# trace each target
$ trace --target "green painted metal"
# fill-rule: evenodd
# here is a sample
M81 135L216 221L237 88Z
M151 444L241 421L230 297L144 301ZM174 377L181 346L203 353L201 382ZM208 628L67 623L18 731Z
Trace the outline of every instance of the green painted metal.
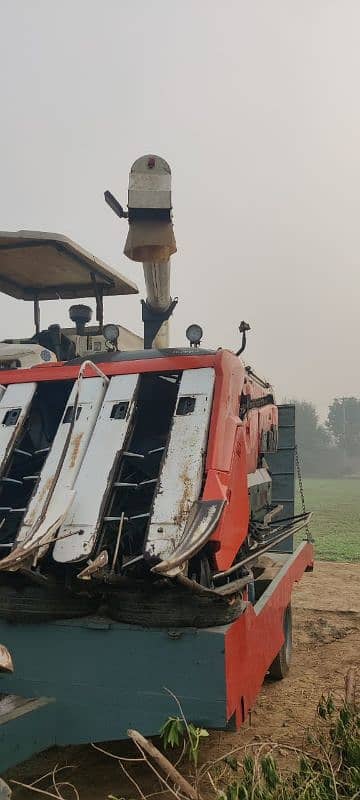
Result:
M291 517L295 514L295 406L291 404L278 405L279 421L279 439L277 452L267 455L266 459L269 465L272 478L272 499L273 505L279 504L283 505L283 512L277 516L275 521ZM278 545L275 549L278 552L292 553L294 548L293 536L292 535Z
M3 771L25 760L35 753L44 750L55 743L54 707L52 702L38 704L35 708L29 708L27 712L12 719L0 724L0 769ZM0 687L3 688L1 681Z
M22 625L0 622L0 641L4 642L13 655L15 672L1 680L1 691L28 697L55 697L55 702L43 710L14 722L15 738L26 749L15 760L20 761L32 752L55 743L60 745L124 738L129 727L138 728L146 735L156 732L169 715L178 713L177 705L164 688L169 688L179 699L188 718L205 726L222 728L226 726L226 697L224 647L225 628L173 631L154 629L149 630L91 618L75 621L64 621L47 624ZM0 769L4 770L14 762L12 742L0 749ZM5 743L10 724L6 723L1 727Z

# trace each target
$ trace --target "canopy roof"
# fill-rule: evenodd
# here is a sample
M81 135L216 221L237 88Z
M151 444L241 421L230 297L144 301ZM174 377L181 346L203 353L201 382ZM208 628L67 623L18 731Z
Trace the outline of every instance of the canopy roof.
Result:
M97 291L107 295L135 294L139 292L135 284L68 238L58 234L34 231L20 231L18 232L0 232L0 291L19 299L30 300L70 299L96 296ZM96 292L94 286L95 279L97 286Z

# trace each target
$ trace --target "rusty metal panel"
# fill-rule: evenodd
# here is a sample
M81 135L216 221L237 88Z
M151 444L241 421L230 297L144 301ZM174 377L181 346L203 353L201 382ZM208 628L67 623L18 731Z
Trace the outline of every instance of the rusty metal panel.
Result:
M169 557L179 542L183 533L191 506L198 499L202 482L206 447L212 402L215 374L212 368L184 371L180 384L177 404L174 416L167 450L160 476L145 547L146 552L150 557L157 556L164 559Z
M17 538L17 544L25 541L31 533L31 542L39 541L44 533L44 527L48 526L50 516L53 525L61 516L60 509L72 500L68 492L72 489L89 442L104 395L106 386L104 378L85 378L81 384L76 417L67 451L54 488L53 486L66 443L77 393L77 384L74 385L50 451L42 470L39 482L34 492ZM51 501L43 524L34 533L34 527L39 519L52 491Z
M14 446L21 432L36 390L36 383L27 383L25 384L16 384L8 386L6 391L2 386L0 392L1 401L0 404L0 473L3 473L5 469Z
M114 464L123 446L133 415L135 394L138 382L138 375L115 376L110 381L86 455L74 486L76 496L59 532L59 540L54 547L53 556L56 561L61 562L75 561L90 555L94 545L108 491L111 487L111 476Z

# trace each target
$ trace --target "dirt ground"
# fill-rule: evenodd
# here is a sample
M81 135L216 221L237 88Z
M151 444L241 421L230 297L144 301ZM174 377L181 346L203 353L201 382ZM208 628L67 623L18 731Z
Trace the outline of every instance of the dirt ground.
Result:
M301 745L308 726L314 719L317 702L322 693L332 692L337 698L343 695L345 674L350 666L356 666L360 678L360 564L350 563L318 562L314 573L305 575L293 593L294 631L294 643L293 662L290 675L280 683L265 682L257 703L248 722L236 733L211 733L203 752L203 759L213 760L235 748L254 741L270 741L296 746ZM110 795L120 798L136 798L138 793L123 774L117 762L86 746L80 747L54 748L10 771L6 777L29 783L50 770L56 765L72 764L77 766L72 770L67 770L62 774L76 785L81 800L104 800ZM141 769L136 773L146 793L157 793L158 783ZM128 743L110 743L107 749L124 756L133 756L134 753ZM14 800L42 796L36 792L14 787ZM64 797L74 800L75 794L70 789L64 790ZM40 784L45 790L51 784L45 782Z

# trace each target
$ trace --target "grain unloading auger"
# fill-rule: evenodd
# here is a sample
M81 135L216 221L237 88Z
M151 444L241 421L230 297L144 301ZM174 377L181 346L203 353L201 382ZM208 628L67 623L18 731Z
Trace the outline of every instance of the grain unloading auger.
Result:
M127 214L109 191L104 197L119 217L127 216L130 225L124 252L132 260L142 262L148 298L142 303L145 351L119 351L119 326L103 324L102 296L136 290L101 264L101 270L83 250L75 253L76 266L84 272L77 281L58 243L63 242L74 257L75 244L44 234L3 235L0 240L3 288L22 278L22 295L34 300L37 325L31 346L47 344L48 365L5 374L9 383L0 402L1 428L1 548L4 554L0 562L7 617L16 613L6 593L36 582L44 616L72 616L105 604L108 614L122 621L158 623L167 619L180 624L208 624L237 617L253 588L254 574L260 556L297 532L309 520L306 515L278 520L284 505L272 503L272 479L266 458L278 448L278 413L272 387L253 373L236 354L225 350L210 351L200 348L201 329L196 325L189 328L190 348L168 349L168 320L176 304L170 294L170 257L176 250L171 214L171 175L169 165L161 158L146 155L135 162L130 172ZM54 290L65 298L90 293L96 297L99 326L95 334L105 347L87 358L92 343L84 322L89 319L87 306L73 306L70 313L77 325L75 332L63 332L53 325L47 332L40 332L38 303L41 297L51 297ZM47 247L46 280L27 268L30 253L42 254ZM86 354L76 358L79 344L87 336ZM50 610L46 600L55 591L57 606ZM243 350L248 326L242 322ZM64 364L64 347L73 357ZM64 263L55 263L60 251Z
M170 258L176 249L171 216L171 172L165 160L151 155L138 159L131 169L127 213L109 191L105 198L116 214L130 222L124 253L143 264L147 294L143 304L144 340L120 325L104 324L104 297L138 292L136 285L65 237L37 232L0 233L0 289L13 297L34 302L35 334L29 339L11 338L0 344L0 638L1 695L0 700L0 766L1 770L50 745L118 739L131 727L153 734L174 710L165 685L178 697L187 719L208 727L239 726L252 708L266 672L279 679L289 670L291 647L291 593L293 585L313 563L313 546L305 539L293 553L293 534L305 526L310 515L294 516L294 470L295 430L293 406L276 406L273 389L240 360L249 326L241 322L242 345L237 353L201 348L202 329L196 324L187 329L190 347L168 347L168 321L177 302L170 295ZM95 298L97 325L90 326L90 307L78 303L69 310L75 329L40 325L40 302L52 299L78 299Z

